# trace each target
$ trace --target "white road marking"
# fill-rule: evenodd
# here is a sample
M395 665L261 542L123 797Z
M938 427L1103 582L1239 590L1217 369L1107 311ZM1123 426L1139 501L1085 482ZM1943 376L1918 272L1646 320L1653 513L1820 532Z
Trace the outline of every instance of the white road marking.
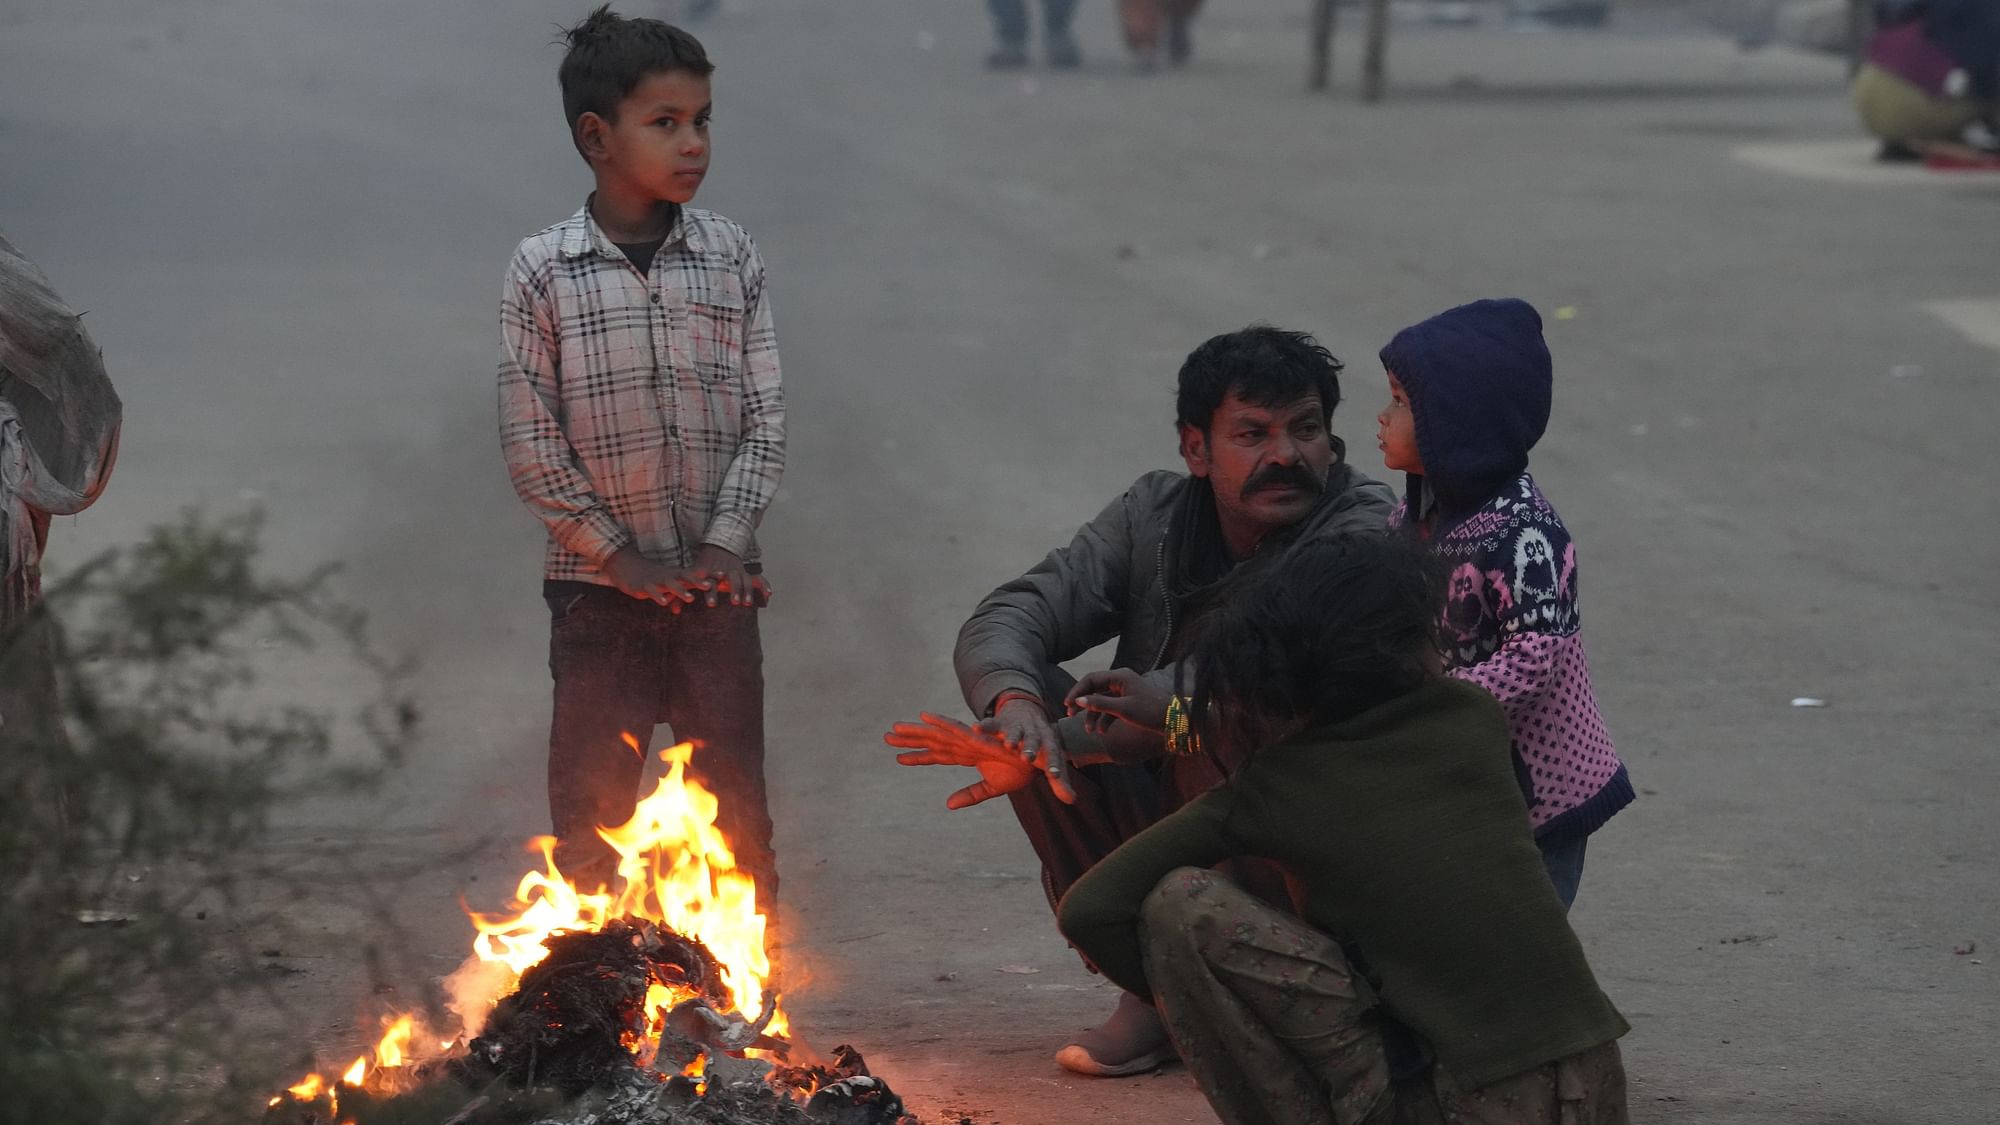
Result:
M1940 300L1921 303L1920 307L1946 322L1976 344L2000 351L2000 297Z
M1885 163L1875 160L1878 143L1869 138L1827 141L1750 143L1733 147L1732 156L1743 163L1769 171L1816 180L1880 186L1915 185L1986 188L2000 193L2000 173L1933 171L1918 163Z

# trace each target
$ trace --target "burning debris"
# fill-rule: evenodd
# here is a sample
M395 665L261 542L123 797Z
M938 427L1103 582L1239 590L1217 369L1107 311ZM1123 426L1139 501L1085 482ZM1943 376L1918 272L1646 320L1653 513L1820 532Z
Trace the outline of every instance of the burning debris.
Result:
M663 752L671 769L626 825L602 833L621 856L617 882L610 891L583 894L556 869L549 841L540 841L547 869L522 878L510 916L474 915L474 955L449 981L463 1028L442 1041L406 1014L391 1022L373 1054L358 1058L336 1082L315 1073L270 1102L265 1125L917 1125L888 1085L870 1074L858 1051L838 1046L831 1064L795 1064L764 947L765 918L755 910L755 883L740 871L714 822L716 798L684 776L689 747Z
M784 1049L784 1041L763 1035L776 1010L767 991L763 1016L751 1023L730 1011L717 960L700 942L663 930L649 921L617 919L598 932L565 933L547 941L548 956L524 972L516 992L498 1003L484 1033L470 1043L467 1067L487 1071L517 1087L549 1086L574 1097L603 1082L606 1076L650 1052L655 1070L702 1073L711 1053L759 1047ZM662 1017L654 1018L663 999L675 1001ZM649 1025L657 1023L657 1035L646 1043Z

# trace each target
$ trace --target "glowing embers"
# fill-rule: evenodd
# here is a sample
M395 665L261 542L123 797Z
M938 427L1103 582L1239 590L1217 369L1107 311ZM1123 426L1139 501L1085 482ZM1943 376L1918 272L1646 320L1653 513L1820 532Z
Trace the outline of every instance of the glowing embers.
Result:
M517 991L499 1002L482 1034L469 1044L469 1063L474 1070L488 1070L517 1087L550 1087L573 1097L597 1086L622 1081L626 1070L638 1068L665 1075L681 1075L698 1064L706 1070L711 1052L784 1047L785 1043L763 1036L771 1012L750 1021L729 1008L718 963L703 945L643 920L616 919L597 932L564 933L548 940L548 956L522 974Z

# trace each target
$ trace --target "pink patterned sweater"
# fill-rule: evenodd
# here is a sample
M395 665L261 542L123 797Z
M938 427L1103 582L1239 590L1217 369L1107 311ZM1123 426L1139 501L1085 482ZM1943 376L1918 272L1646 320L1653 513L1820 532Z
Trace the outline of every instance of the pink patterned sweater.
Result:
M1444 631L1446 669L1452 676L1482 686L1502 704L1509 718L1516 766L1538 838L1588 835L1635 798L1626 769L1618 757L1594 697L1577 608L1577 555L1565 526L1528 473L1463 517L1430 516L1435 525L1425 532L1434 550L1451 564ZM1400 505L1390 518L1392 527L1408 522L1406 508Z

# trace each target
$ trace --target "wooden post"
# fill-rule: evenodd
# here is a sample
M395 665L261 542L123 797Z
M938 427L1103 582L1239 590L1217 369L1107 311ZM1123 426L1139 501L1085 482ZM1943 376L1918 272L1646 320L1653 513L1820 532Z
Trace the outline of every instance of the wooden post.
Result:
M1317 92L1328 89L1330 77L1331 53L1336 21L1336 0L1314 0L1311 22L1310 60L1308 78L1308 90Z
M1874 32L1873 0L1847 0L1847 50L1850 79L1857 73L1866 57L1868 43Z
M1388 0L1369 0L1363 72L1363 100L1371 103L1378 102L1383 98L1385 82L1385 61L1388 32Z

